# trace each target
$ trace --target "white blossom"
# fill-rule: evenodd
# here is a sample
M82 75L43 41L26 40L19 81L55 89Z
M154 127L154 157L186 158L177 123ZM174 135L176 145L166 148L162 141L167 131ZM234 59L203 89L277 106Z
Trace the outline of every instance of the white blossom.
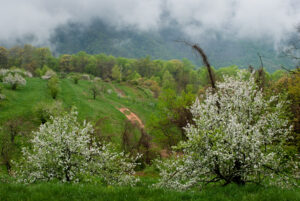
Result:
M89 180L94 176L100 177L106 184L129 185L133 184L138 180L133 177L136 159L128 157L126 154L117 152L111 144L103 144L99 145L91 136L93 132L92 125L84 121L83 124L77 123L77 112L73 109L71 113L60 117L51 118L51 121L41 125L38 131L33 132L32 147L24 148L22 151L24 160L17 164L18 169L17 173L23 182L27 183L31 183L38 180L45 181L49 181L55 179L64 182L76 182Z
M15 88L19 85L26 85L26 80L20 75L16 73L15 74L9 73L4 77L3 82L3 83L11 85L12 89L17 89Z
M256 86L253 75L247 81L243 74L240 72L237 78L229 77L225 77L223 82L217 84L217 91L208 88L205 99L201 104L198 99L191 108L194 119L195 125L189 125L185 128L188 139L174 148L183 150L183 156L168 160L158 162L158 166L161 172L161 179L158 185L178 189L186 189L195 186L200 186L207 183L221 181L225 184L232 183L243 184L247 182L261 182L263 179L273 177L269 181L280 185L286 184L293 175L299 170L291 158L285 151L284 146L288 137L291 132L291 128L284 112L284 102L280 101L278 97L272 97L265 101L261 90Z

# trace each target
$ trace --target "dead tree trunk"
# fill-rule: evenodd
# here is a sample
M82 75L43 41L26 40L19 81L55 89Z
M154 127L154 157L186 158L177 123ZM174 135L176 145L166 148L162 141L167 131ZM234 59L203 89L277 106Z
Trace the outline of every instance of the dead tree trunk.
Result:
M210 63L209 63L206 55L202 48L200 48L197 44L193 44L195 45L192 45L192 48L196 50L200 55L202 58L204 64L207 68L207 69L209 76L212 88L215 89L216 89L215 81L212 69Z

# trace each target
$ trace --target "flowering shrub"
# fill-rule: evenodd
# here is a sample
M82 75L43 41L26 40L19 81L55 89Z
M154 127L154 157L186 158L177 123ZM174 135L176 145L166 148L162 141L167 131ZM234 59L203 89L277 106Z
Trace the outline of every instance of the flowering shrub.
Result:
M2 83L3 79L9 71L8 69L0 69L0 80Z
M14 75L17 74L21 75L23 77L32 77L32 74L29 72L22 69L16 68L17 67L13 67L10 69L0 69L0 78L2 78L9 74L10 73Z
M57 76L56 72L50 69L46 71L44 75L41 76L42 79L48 80L52 78L53 77Z
M284 112L284 102L279 101L278 97L272 97L265 101L262 92L258 89L252 76L246 81L242 73L238 74L237 78L225 77L223 83L217 83L217 91L209 89L206 94L206 99L201 103L197 100L191 108L195 123L195 125L189 125L185 128L187 134L188 140L179 144L176 148L184 151L182 156L166 161L161 161L157 164L161 172L161 179L159 186L178 189L185 189L213 182L223 182L225 185L231 183L236 183L241 185L247 182L252 182L259 183L268 177L267 181L284 185L289 183L299 170L297 165L286 152L284 148L291 132L291 128Z
M16 73L15 74L9 73L8 74L5 78L4 76L3 83L11 85L11 87L14 91L16 89L18 85L26 85L26 80L20 75Z
M23 148L22 152L24 160L17 164L18 169L17 173L23 182L27 183L31 183L38 180L45 181L49 181L55 179L64 182L78 182L84 180L88 180L93 176L99 176L106 184L116 184L120 185L125 184L134 184L137 180L132 176L136 164L134 159L128 157L123 153L116 152L111 144L103 145L98 145L91 136L93 129L91 124L84 122L81 124L77 122L77 112L73 109L71 113L64 116L54 118L50 121L40 126L39 130L33 133L32 148Z

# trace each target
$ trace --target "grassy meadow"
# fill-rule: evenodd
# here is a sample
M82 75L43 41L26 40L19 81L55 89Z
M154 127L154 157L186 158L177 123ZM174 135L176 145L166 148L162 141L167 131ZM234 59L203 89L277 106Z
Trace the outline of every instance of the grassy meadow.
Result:
M300 189L291 189L287 190L274 187L266 187L249 184L241 187L235 185L221 186L210 186L200 191L187 191L181 192L169 190L159 189L151 187L151 182L145 180L135 187L117 187L88 184L72 184L50 183L41 183L28 185L20 184L0 184L0 201L10 201L14 200L23 201L37 201L41 200L62 201L73 201L77 200L84 201L92 200L103 201L141 201L145 200L150 201L182 201L186 200L201 201L300 201Z
M80 120L87 120L94 123L98 122L102 134L111 137L112 141L120 143L120 137L115 134L119 134L123 131L125 116L118 109L122 107L126 107L139 116L143 122L147 121L155 110L156 101L149 90L139 87L121 83L111 83L101 82L101 85L104 87L105 91L97 96L95 101L93 99L91 91L90 93L91 82L84 80L80 80L78 84L74 84L73 80L69 79L60 79L60 90L56 99L61 102L64 108L69 109L73 106L76 106L78 110ZM54 101L51 97L49 90L47 87L47 81L39 78L28 78L27 83L25 87L20 86L17 90L11 90L6 86L3 90L7 97L8 98L0 103L0 124L4 124L8 120L20 118L27 123L25 126L28 130L32 130L38 127L40 123L36 116L35 111L36 106L41 102L50 103Z

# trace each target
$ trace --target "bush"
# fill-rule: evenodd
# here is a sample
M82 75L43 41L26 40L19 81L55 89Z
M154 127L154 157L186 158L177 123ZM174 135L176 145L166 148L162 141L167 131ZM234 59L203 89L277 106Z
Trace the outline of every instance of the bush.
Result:
M56 99L57 95L59 92L59 80L57 76L53 76L55 77L50 77L52 78L48 80L48 87L50 91L51 97L54 99Z
M96 99L96 96L100 94L101 88L97 82L93 81L91 86L90 89L91 92L94 100Z
M9 70L7 69L0 69L0 81L3 82L4 77L8 74Z
M20 75L16 73L15 74L9 73L8 75L4 77L3 82L3 83L8 84L10 85L12 90L16 90L17 86L22 85L26 85L26 80Z
M51 116L56 116L62 112L63 111L63 107L61 102L57 101L52 102L54 103L49 103L41 102L36 105L34 109L34 112L41 123L43 124L49 121Z
M23 159L17 164L17 176L19 176L21 182L30 183L37 181L45 181L58 180L64 182L76 182L88 180L94 176L99 176L106 184L134 184L136 180L132 175L136 166L135 159L127 157L124 153L117 153L112 146L108 144L106 145L98 143L91 137L93 133L93 129L91 124L84 121L82 124L78 123L76 110L72 109L71 113L51 119L51 121L41 125L38 131L33 132L32 148L23 148Z
M234 183L242 185L248 182L260 183L262 181L268 181L278 185L284 186L291 183L296 174L299 170L297 164L287 152L284 148L291 132L291 128L284 112L285 102L281 101L276 97L265 100L261 91L255 83L253 76L246 82L241 72L237 78L224 77L224 83L217 83L217 91L209 89L206 94L206 99L201 103L197 100L194 104L191 109L194 119L196 125L187 125L186 130L188 140L179 144L177 148L183 151L183 155L174 160L170 160L166 162L161 162L159 166L162 178L160 185L172 188L183 189L201 185L212 182L222 182L225 184Z
M79 78L80 78L79 75L74 75L73 78L74 84L78 84Z
M56 77L57 76L56 72L52 71L54 70L48 69L50 70L47 70L43 76L41 76L42 79L47 80L51 79L52 77Z

